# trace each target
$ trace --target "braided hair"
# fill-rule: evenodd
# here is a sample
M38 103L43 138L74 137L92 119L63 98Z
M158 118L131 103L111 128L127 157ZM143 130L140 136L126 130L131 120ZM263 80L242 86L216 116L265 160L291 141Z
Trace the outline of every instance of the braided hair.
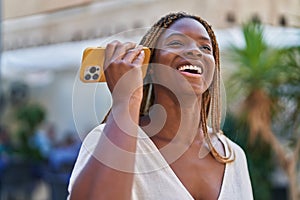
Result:
M215 61L215 65L216 69L214 73L213 81L209 88L202 95L201 111L200 116L200 120L199 124L201 124L205 139L214 158L218 161L222 163L228 163L234 161L234 153L229 146L229 154L227 157L220 154L215 148L212 143L211 139L209 135L207 126L209 113L210 113L210 120L211 126L213 133L217 133L221 132L220 127L221 116L220 93L220 70L219 49L217 41L214 33L210 25L204 20L197 16L192 15L182 12L177 13L171 13L163 17L150 28L150 29L144 36L140 42L141 45L148 47L155 47L158 39L164 31L164 30L168 28L176 21L183 18L191 18L196 20L200 22L204 27L208 33L212 43L213 49L213 54ZM152 84L144 84L143 89L143 98L140 110L140 116L145 115L149 112L149 108L153 105L154 99L154 93ZM150 64L152 58L154 54L155 49L152 49L150 57ZM150 77L148 72L146 77L146 79Z

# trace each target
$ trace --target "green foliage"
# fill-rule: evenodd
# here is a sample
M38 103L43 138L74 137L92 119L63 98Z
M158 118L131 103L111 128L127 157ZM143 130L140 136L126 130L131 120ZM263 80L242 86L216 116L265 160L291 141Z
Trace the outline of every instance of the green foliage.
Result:
M249 93L254 90L261 88L264 88L264 90L270 91L284 79L284 70L281 65L279 65L281 57L281 51L270 47L266 44L263 33L264 33L263 25L254 22L250 22L243 25L243 34L245 41L245 46L241 48L235 46L231 46L229 50L229 59L235 63L238 67L233 73L228 84L230 84L230 88L235 88L234 93L240 93L241 85L244 92Z
M293 147L296 142L295 142L300 136L300 125L299 127L300 121L300 45L288 48L286 48L281 50L282 54L281 65L285 66L286 76L286 80L282 83L280 87L276 88L276 95L280 97L283 105L282 112L278 117L281 120L278 120L278 124L281 124L279 129L285 136L290 135L290 146ZM299 38L300 41L300 35Z
M37 126L44 120L45 116L45 112L43 108L41 106L33 104L29 104L21 107L17 110L16 115L17 120L24 126L27 128L30 133L27 134L32 134L32 133Z
M271 101L270 106L273 112L269 119L272 120L272 127L276 133L281 132L282 138L290 140L290 149L299 140L300 120L300 45L284 49L279 49L273 48L267 45L264 39L263 25L251 22L243 25L243 35L245 40L245 44L242 48L234 46L230 48L229 59L238 66L230 77L228 82L226 82L228 89L229 97L241 97L245 96L245 100L249 99L249 95L257 91L263 91ZM224 130L228 136L243 147L248 159L249 169L252 181L255 199L271 199L271 181L269 177L273 170L273 166L276 162L272 162L271 149L267 144L267 140L263 142L259 136L253 145L248 144L249 132L249 125L240 117L234 118L232 115L226 118ZM243 110L245 115L249 114ZM262 115L267 114L260 111ZM251 104L249 105L251 110Z
M300 43L299 46L292 47L284 49L281 50L282 57L281 61L281 65L285 67L286 77L285 81L282 86L285 86L285 88L280 88L281 96L285 96L289 98L293 98L300 99ZM299 39L300 41L300 37L299 35Z
M19 156L26 159L35 160L39 160L44 159L39 151L39 150L30 144L30 140L35 133L37 128L39 125L45 118L46 113L43 107L39 105L35 104L27 104L21 106L16 109L15 114L18 124L18 129L16 133L17 137L17 144L15 148L15 153Z
M300 82L300 69L299 65L300 61L299 47L283 49L273 48L266 44L264 36L264 27L260 24L252 22L243 25L243 33L245 44L243 47L230 46L229 55L229 59L238 66L232 73L227 84L229 95L231 101L235 99L231 97L243 97L247 100L251 94L259 91L263 91L271 101L269 105L273 112L269 119L273 121L272 128L276 129L276 132L282 131L284 138L288 137L287 130L295 131L295 121L299 127L300 118L299 116L300 110L299 106ZM250 145L247 141L249 140L249 125L244 118L230 116L226 118L224 130L228 136L241 145L244 149L248 159L250 175L252 180L254 195L255 199L271 199L271 182L270 175L272 174L274 162L271 155L272 148L258 136L254 144ZM244 115L248 114L244 109ZM261 111L261 115L267 114ZM273 120L277 118L276 124ZM281 113L285 110L285 114ZM249 105L251 110L251 104ZM295 112L291 112L293 109Z

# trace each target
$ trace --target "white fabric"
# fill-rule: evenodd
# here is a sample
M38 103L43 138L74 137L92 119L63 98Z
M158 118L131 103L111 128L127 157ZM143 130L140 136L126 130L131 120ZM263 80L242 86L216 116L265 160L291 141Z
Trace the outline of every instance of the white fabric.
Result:
M148 138L144 132L140 128L139 135L139 139L137 145L135 172L134 183L132 193L132 200L189 200L193 200L192 196L180 181L174 172L169 166L152 141ZM221 191L218 200L253 200L252 190L245 154L241 148L223 135L219 135L219 138L225 146L225 151L227 155L229 154L228 145L229 145L235 153L236 157L234 162L226 164ZM69 186L69 193L72 189L73 183L80 172L87 162L100 137L100 136L105 124L101 124L88 134L83 143L71 176Z

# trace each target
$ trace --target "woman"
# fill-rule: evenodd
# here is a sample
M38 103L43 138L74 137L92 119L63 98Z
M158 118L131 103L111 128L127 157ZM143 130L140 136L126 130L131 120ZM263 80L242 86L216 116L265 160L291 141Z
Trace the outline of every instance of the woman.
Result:
M111 111L108 115L105 123L95 128L85 139L71 178L69 187L70 199L195 199L253 199L251 185L245 156L243 150L223 135L220 129L220 80L219 51L215 36L210 26L201 18L184 13L172 13L160 19L143 38L139 46L132 43L122 43L115 41L107 45L106 49L104 66L107 83L112 95L113 103ZM141 68L145 55L141 46L151 47L151 57L143 88L142 72ZM211 128L208 128L208 116L210 112L210 118Z

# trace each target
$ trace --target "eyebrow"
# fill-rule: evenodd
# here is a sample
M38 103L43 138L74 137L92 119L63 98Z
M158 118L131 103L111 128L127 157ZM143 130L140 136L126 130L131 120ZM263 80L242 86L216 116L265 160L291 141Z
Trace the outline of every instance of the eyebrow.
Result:
M185 35L186 34L178 33L171 33L168 37L167 35L167 39L173 36L179 36L187 38L191 38ZM199 37L199 39L211 42L210 38L204 36L200 36L202 37Z

